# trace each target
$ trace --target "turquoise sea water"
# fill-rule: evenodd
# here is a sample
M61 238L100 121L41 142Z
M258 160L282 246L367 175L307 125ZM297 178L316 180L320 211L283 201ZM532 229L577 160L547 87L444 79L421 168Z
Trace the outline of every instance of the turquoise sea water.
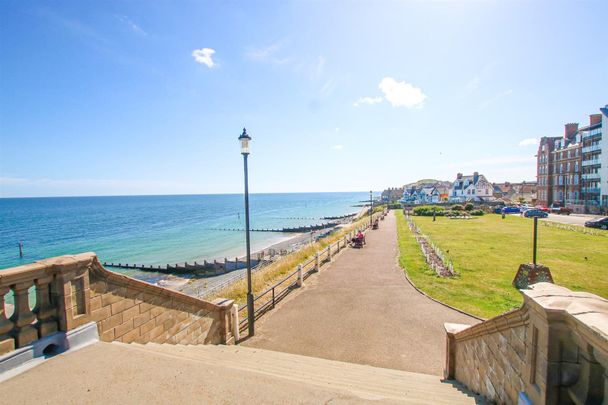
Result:
M242 256L245 252L244 232L218 231L211 229L224 228L244 228L243 195L229 195L132 196L100 197L23 198L0 199L0 269L28 263L48 257L91 251L97 253L101 261L158 265ZM349 193L316 193L254 194L250 196L251 228L275 228L322 223L321 217L342 215L360 211L352 206L369 197L365 192ZM291 234L252 232L252 251L258 250L287 238ZM19 259L18 241L23 243L24 257Z

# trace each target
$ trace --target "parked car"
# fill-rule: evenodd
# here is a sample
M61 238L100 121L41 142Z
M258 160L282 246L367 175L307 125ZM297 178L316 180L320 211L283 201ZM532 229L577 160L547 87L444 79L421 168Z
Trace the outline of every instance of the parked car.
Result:
M569 208L565 207L560 204L552 204L550 208L550 212L555 214L570 215L573 211Z
M540 218L546 218L548 217L548 213L538 209L533 208L535 209L531 209L524 211L522 215L527 218L531 218L535 217Z
M504 206L506 207L502 208L501 213L509 214L514 213L519 213L521 212L520 208L513 206Z
M535 207L535 208L540 210L544 212L550 212L550 209L547 207L541 206L539 205Z
M588 221L585 222L585 227L596 228L602 229L604 230L608 230L608 217L605 217L601 218Z

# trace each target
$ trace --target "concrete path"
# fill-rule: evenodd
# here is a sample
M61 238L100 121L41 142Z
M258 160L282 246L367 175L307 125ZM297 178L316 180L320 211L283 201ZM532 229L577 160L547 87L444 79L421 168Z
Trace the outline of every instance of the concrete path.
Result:
M366 237L367 245L362 249L347 249L335 258L334 262L306 280L305 287L289 297L274 310L263 316L256 324L256 335L242 344L248 346L328 359L437 375L442 375L445 358L445 333L443 327L444 322L472 324L478 321L435 302L418 293L406 280L397 262L398 249L395 217L392 211L380 225L380 229L369 231Z

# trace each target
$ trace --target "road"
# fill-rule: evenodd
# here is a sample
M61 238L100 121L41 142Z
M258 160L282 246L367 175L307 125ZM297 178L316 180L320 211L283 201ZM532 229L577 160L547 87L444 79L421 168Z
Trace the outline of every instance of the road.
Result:
M585 226L584 225L585 222L595 218L601 218L601 216L587 215L579 214L563 215L553 214L549 214L549 217L543 220L561 223L565 224Z

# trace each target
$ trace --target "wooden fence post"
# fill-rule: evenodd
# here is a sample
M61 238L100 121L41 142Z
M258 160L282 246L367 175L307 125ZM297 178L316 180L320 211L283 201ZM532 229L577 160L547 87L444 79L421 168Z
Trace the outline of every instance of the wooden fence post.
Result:
M298 265L297 270L297 283L298 287L303 287L304 283L303 277L302 266L300 265Z
M319 253L318 250L315 254L315 270L318 272L320 270L319 261Z
M332 261L331 250L331 245L332 244L328 245L327 249L328 253L328 261L330 262Z

